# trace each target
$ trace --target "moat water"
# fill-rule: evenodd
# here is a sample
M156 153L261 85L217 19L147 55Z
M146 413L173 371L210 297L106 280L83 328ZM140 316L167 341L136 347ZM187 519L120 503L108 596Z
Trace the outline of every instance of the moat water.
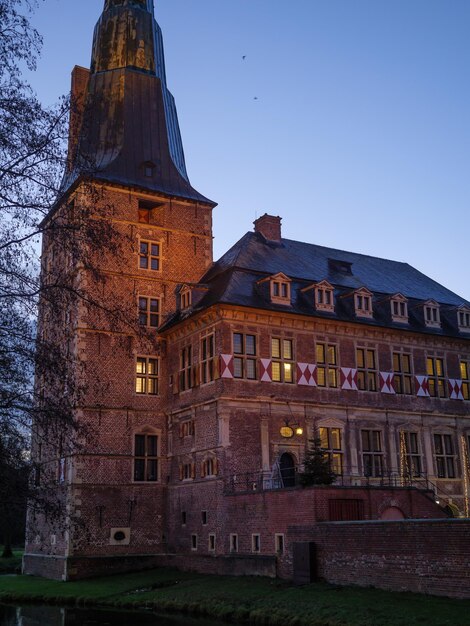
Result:
M152 612L136 611L112 611L96 609L82 609L32 605L26 606L0 605L0 626L222 626L221 622L175 615L160 615Z

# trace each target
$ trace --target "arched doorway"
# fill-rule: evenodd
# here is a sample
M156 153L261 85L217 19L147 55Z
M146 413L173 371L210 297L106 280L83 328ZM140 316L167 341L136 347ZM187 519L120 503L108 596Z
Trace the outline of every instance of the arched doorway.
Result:
M288 453L283 453L280 458L279 463L281 482L283 487L291 487L295 486L295 461L292 455Z

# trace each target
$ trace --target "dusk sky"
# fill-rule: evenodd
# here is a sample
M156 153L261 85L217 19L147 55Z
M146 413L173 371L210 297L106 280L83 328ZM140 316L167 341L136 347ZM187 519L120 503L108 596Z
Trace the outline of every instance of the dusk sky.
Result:
M470 203L470 4L469 0L198 0L155 0L155 13L164 35L168 84L176 100L190 181L197 190L220 204L214 211L215 259L252 228L252 220L266 212L282 216L284 237L407 262L470 301L469 259ZM75 64L89 67L93 27L105 3L101 0L44 0L32 20L45 39L39 68L30 80L44 102L51 103L70 89L70 72Z

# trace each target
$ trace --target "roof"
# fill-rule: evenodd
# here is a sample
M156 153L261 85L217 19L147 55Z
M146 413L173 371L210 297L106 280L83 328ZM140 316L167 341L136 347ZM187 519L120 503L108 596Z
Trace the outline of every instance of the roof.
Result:
M406 328L434 334L459 335L455 312L456 307L470 303L409 265L409 264L287 239L276 242L268 241L259 233L251 232L246 234L211 267L200 280L208 287L208 293L192 308L193 313L219 303L296 313L305 315L338 319L382 326L390 326L404 329L405 325L391 322L388 297L399 293L407 298L410 318ZM307 286L326 279L335 287L336 313L321 312L314 309L307 293L302 292ZM272 303L268 290L260 289L259 280L282 272L292 280L291 287L292 299L291 306ZM361 287L367 287L374 295L374 319L356 320L351 298L346 297ZM433 299L441 305L442 329L425 328L422 317L422 304ZM180 321L183 317L178 313L170 318L162 329ZM192 313L186 311L184 317Z

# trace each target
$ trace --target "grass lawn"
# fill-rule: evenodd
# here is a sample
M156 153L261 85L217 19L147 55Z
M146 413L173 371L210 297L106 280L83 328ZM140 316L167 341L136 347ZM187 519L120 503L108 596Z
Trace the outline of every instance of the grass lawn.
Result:
M21 568L21 563L22 559L23 551L17 551L13 550L14 554L13 558L8 559L0 558L0 575L10 573L14 573ZM2 549L0 546L0 555Z
M244 578L207 576L191 573L183 573L170 569L159 569L146 572L106 577L83 581L64 583L24 576L0 578L0 601L32 601L62 604L97 605L118 608L142 607L183 612L227 620L239 624L245 623L266 624L274 626L406 626L417 624L429 626L463 626L470 623L470 602L405 593L392 593L371 589L341 588L321 583L295 588L283 582L264 578Z

